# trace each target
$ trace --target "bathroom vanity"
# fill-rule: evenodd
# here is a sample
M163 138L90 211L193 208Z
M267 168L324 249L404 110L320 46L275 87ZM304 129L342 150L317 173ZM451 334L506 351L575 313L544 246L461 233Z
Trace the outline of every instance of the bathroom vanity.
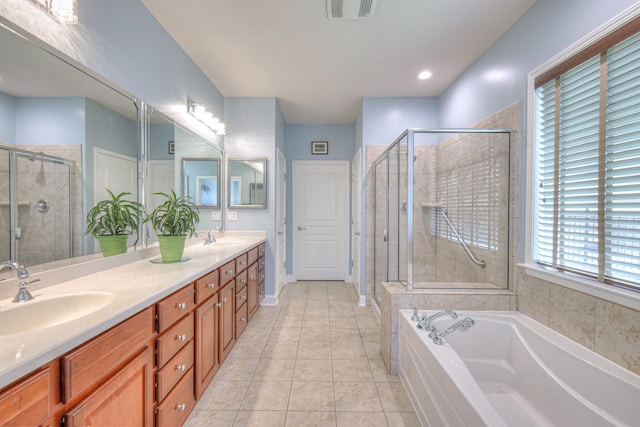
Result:
M34 292L34 302L58 298L62 304L72 294L105 294L109 302L89 314L48 327L0 336L0 425L54 426L59 425L139 425L177 426L183 423L233 347L235 342L257 311L264 294L265 236L223 239L209 246L195 245L186 248L185 256L191 258L187 263L158 264L145 259L84 276Z

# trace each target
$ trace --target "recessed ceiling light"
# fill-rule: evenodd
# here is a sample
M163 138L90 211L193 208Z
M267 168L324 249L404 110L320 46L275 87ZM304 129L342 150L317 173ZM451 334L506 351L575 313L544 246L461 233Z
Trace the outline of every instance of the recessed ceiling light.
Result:
M429 78L432 77L432 73L430 71L426 70L425 70L421 72L420 73L418 76L419 79L424 80Z

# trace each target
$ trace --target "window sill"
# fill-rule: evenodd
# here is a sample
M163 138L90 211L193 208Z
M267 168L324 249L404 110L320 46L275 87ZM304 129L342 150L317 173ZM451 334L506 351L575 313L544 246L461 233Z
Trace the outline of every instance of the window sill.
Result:
M570 273L559 272L544 268L537 265L529 264L519 264L526 272L530 276L562 286L617 304L636 310L640 310L640 293L609 285L602 284L591 280L571 275Z

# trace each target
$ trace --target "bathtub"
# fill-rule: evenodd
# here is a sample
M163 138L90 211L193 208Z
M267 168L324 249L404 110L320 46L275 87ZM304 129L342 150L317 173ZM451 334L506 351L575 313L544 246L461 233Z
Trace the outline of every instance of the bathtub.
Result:
M405 386L423 426L579 426L583 427L624 426L640 426L640 377L522 314L517 312L458 312L459 319L470 315L476 324L465 332L457 331L445 337L443 345L437 345L410 319L412 310L400 310L400 324L399 375ZM434 321L439 330L444 330L456 320L442 317Z

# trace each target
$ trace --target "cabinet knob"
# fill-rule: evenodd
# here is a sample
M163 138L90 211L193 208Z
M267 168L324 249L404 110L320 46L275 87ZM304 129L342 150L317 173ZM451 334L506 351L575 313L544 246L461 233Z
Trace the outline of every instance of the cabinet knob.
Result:
M225 297L223 297L222 300L223 303L226 303L227 302L227 298Z
M181 302L183 303L178 303L177 306L178 309L186 309L187 305L185 302Z
M245 282L246 284L246 280L245 279L241 279L240 282L244 284Z
M178 371L183 372L186 370L186 365L184 364L180 364L182 365L178 365L176 368Z
M215 283L209 283L208 282L207 287L211 289L215 287Z
M218 303L215 305L219 308L223 307L222 306L222 303Z
M185 403L181 403L176 405L176 409L180 411L185 411L186 407L186 404Z
M227 273L225 274L232 275L234 274L234 271L232 270L229 270L225 272Z
M246 322L246 318L244 317L242 317L241 320L242 322Z
M186 340L186 336L185 334L181 334L176 336L176 340L180 341L184 341Z

